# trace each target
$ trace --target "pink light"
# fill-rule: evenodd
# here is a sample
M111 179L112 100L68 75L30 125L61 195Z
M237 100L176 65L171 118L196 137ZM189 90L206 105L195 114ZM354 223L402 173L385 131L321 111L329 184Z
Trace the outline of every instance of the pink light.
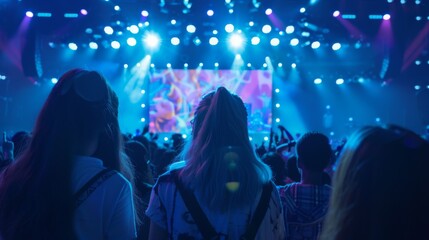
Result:
M340 14L341 13L337 10L338 11L334 11L333 16L334 17L338 17Z
M82 15L87 15L88 13L86 9L81 9L80 12Z
M384 20L390 20L391 17L390 14L384 14L383 17Z
M30 11L27 11L26 14L27 17L31 18L35 15Z

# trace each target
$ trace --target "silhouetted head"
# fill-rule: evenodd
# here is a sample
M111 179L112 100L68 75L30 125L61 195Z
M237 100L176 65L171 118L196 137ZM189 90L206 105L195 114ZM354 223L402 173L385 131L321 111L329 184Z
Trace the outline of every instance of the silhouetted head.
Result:
M296 150L298 161L298 167L306 170L318 172L322 172L326 168L330 161L332 156L332 150L330 145L329 140L326 136L321 133L315 132L310 132L303 135L298 141L296 146Z

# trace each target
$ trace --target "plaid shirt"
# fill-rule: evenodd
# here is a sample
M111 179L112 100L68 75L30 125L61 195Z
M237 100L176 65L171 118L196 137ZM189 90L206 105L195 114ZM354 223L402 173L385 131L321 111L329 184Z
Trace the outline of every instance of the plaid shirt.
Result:
M327 212L328 208L329 199L331 191L331 187L327 185L312 185L296 183L278 187L279 192L283 207L287 239L300 240L304 240L318 239L321 232L323 220Z

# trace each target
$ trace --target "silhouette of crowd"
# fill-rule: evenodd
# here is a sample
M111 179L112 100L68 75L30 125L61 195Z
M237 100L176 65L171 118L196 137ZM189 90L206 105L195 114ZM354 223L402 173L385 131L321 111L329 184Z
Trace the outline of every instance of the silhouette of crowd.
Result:
M53 88L42 108L32 131L17 131L10 137L4 132L0 157L0 239L8 240L13 239L316 239L331 240L354 239L429 239L429 173L429 145L427 133L421 136L411 131L395 125L361 127L343 141L336 143L321 132L310 131L294 137L284 126L279 125L279 133L272 131L269 141L256 145L249 141L247 111L241 98L224 87L220 87L202 97L194 114L191 136L185 139L178 132L171 135L172 144L158 145L158 135L145 127L135 135L122 133L118 123L120 103L116 94L99 72L73 68L64 74Z

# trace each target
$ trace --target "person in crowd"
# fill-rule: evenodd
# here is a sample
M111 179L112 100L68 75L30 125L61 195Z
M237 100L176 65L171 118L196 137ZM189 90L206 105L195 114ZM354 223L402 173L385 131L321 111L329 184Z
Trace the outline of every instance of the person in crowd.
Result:
M64 74L53 88L42 108L34 128L31 141L25 151L0 175L0 239L136 239L136 219L132 188L133 176L129 162L122 155L121 136L117 118L118 110L117 97L106 81L98 72L79 69L73 69ZM101 149L108 148L103 159L94 157Z
M24 151L28 144L31 138L31 134L26 131L18 131L12 136L11 140L14 144L14 157L17 158L18 158L20 154Z
M151 220L149 239L284 239L284 225L279 196L271 181L271 172L268 166L261 162L256 155L249 140L247 122L247 114L243 101L223 87L204 96L197 107L192 124L192 139L188 142L179 158L184 161L172 165L171 170L159 178L152 191L151 199L146 214Z
M131 161L134 167L135 171L135 192L141 201L141 207L140 211L145 211L149 203L150 196L151 192L154 182L152 174L147 162L148 151L141 142L131 140L125 143L125 151L127 155ZM149 231L149 219L144 215L142 218L142 222L138 229L138 239L147 239Z
M326 184L324 170L330 162L332 156L332 152L329 140L325 135L317 132L310 132L303 135L298 141L296 147L297 165L300 171L301 177L300 182L292 183L278 188L281 199L284 209L284 215L286 226L286 230L287 234L286 239L318 239L322 229L322 224L328 209L331 187Z
M429 239L428 227L429 223L429 176L427 172L429 168L429 144L416 134L410 131L397 126L368 126L357 130L348 140L340 156L339 165L333 179L333 189L330 204L321 239L325 240L348 239Z
M278 153L273 151L269 151L261 157L262 161L270 167L273 174L273 182L274 182L276 186L282 186L286 184L286 180L287 174L286 165L283 159Z

